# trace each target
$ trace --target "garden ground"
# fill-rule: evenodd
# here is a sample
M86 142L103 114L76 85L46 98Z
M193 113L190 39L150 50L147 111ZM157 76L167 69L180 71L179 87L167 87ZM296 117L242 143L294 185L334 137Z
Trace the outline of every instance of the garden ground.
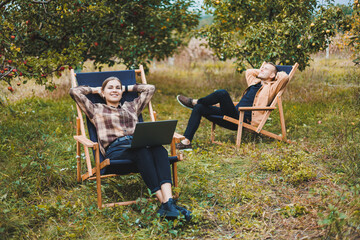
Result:
M288 136L295 143L287 144L249 133L245 134L240 150L234 149L235 133L217 127L216 138L225 144L221 145L210 144L210 122L203 120L194 140L194 151L185 154L185 160L179 164L179 188L173 190L180 194L179 203L193 211L193 221L187 224L182 218L172 221L161 220L155 214L158 207L157 202L145 200L149 193L138 174L105 181L104 188L105 201L139 199L136 205L98 210L96 206L96 192L94 183L76 184L75 142L72 137L75 133L75 104L68 95L69 84L64 77L57 90L39 97L38 92L25 98L15 96L3 98L0 104L0 165L3 169L0 173L0 235L5 239L122 239L276 239L360 239L360 151L359 144L360 69L344 58L324 59L320 54L306 71L297 73L285 92L284 107ZM239 99L246 86L243 74L236 73L230 63L208 61L189 64L181 67L169 66L164 63L157 63L147 76L148 82L156 85L157 91L152 101L159 120L179 119L177 131L183 134L190 111L179 106L175 99L176 94L184 94L194 97L206 95L216 89L226 88L234 99ZM280 132L279 119L275 111L265 126L271 131Z

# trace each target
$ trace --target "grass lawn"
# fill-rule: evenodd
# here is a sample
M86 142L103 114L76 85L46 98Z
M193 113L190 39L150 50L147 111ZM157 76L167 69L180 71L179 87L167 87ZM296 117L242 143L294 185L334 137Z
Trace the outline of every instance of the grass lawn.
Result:
M210 144L210 122L203 120L194 140L194 151L184 153L186 159L178 165L180 187L173 190L180 194L179 204L185 206L193 212L193 220L188 224L182 218L173 221L161 220L156 215L158 203L146 200L149 194L139 175L134 175L103 181L104 201L139 200L137 204L100 210L96 207L96 182L76 183L76 173L75 142L72 137L75 133L75 104L67 94L69 85L64 83L53 93L47 93L45 97L31 96L24 98L6 97L20 100L0 102L0 196L0 238L7 239L232 239L360 239L360 113L360 69L347 60L334 58L326 60L319 55L305 71L297 73L284 94L284 107L288 136L295 143L287 144L246 132L240 150L234 148L235 132L219 128L216 129L216 139L222 141L223 145ZM170 67L162 63L151 68L147 78L148 82L156 85L157 91L152 101L159 120L179 119L177 132L181 133L185 130L190 110L180 107L175 98L176 94L185 94L191 97L201 97L217 89L227 89L234 99L239 99L246 86L243 74L235 73L230 63L214 62L191 63L188 67ZM275 111L266 125L267 130L280 133L279 119Z

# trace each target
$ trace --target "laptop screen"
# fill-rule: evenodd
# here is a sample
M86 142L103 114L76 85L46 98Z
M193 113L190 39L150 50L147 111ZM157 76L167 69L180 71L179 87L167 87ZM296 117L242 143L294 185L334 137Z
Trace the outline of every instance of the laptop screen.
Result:
M133 148L145 147L150 146L159 146L169 144L171 143L175 129L177 124L177 120L164 120L166 121L144 122L138 122L136 125L131 146Z

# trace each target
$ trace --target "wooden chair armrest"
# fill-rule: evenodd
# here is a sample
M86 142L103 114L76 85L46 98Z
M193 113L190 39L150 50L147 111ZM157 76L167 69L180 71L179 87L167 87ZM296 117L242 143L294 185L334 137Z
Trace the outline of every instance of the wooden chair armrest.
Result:
M94 142L82 135L77 135L73 137L75 138L74 139L87 147L91 147L92 148L96 145L98 144Z
M236 119L225 115L223 116L223 120L225 120L231 122L235 124L239 124L239 120Z
M174 131L173 139L170 145L170 148L171 156L175 156L177 155L179 160L182 160L183 158L183 156L178 153L176 152L178 152L176 148L176 143L178 143L183 139L185 139L185 137L175 132Z
M270 110L274 110L277 108L275 107L239 107L238 110L241 111L263 111Z

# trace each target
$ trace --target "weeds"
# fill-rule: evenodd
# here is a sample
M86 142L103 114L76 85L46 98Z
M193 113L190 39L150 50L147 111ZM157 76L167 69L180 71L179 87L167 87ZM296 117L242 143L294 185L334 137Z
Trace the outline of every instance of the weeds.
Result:
M310 180L314 179L316 176L316 166L310 162L314 161L313 160L311 155L303 151L294 151L293 147L289 146L285 147L281 144L279 144L279 148L275 148L270 152L261 154L259 165L260 169L273 172L280 172L279 177L280 180L297 185Z
M210 122L203 120L193 142L194 152L185 153L185 161L178 164L179 178L179 203L194 212L192 222L187 224L182 218L170 221L160 219L155 215L159 205L156 201L147 200L150 196L140 177L135 175L103 181L103 201L114 201L139 199L136 205L98 210L96 206L96 188L94 182L76 184L75 143L73 139L75 114L74 103L67 95L69 85L65 83L54 92L54 97L31 97L13 103L1 97L0 110L0 167L4 169L0 173L0 236L5 239L207 239L359 239L360 214L359 187L360 166L359 139L360 116L358 111L359 103L358 68L347 65L345 60L318 60L304 72L298 72L285 93L284 105L288 136L295 144L279 143L268 138L245 133L240 151L234 148L235 132L217 128L215 137L224 143L220 146L210 144ZM228 63L210 61L193 63L192 68L179 68L158 63L147 77L148 82L157 85L157 92L152 102L160 120L179 119L177 132L182 133L186 126L190 111L179 106L174 98L178 94L186 94L192 97L199 97L221 88L228 89L233 99L239 99L245 86L244 76L234 72ZM280 132L279 120L275 111L266 125L269 131Z

